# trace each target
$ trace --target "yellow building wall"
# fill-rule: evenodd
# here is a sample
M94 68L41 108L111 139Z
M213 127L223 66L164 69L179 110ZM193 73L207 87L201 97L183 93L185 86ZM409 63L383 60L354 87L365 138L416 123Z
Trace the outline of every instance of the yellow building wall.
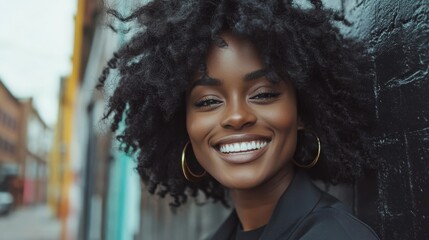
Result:
M61 238L63 240L67 239L68 234L67 229L67 221L70 210L69 194L72 183L75 179L76 174L71 167L71 143L73 135L73 121L76 104L76 98L81 75L81 56L82 48L83 26L85 0L77 0L78 5L75 20L75 28L74 43L72 63L72 71L70 75L63 80L61 94L57 124L55 130L52 151L50 155L49 178L49 190L48 199L50 207L56 212L62 223Z

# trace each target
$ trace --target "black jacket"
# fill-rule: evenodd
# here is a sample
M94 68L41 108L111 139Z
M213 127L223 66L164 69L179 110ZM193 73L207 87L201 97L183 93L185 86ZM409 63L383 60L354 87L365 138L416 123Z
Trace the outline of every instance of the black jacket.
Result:
M349 240L366 240L379 239L374 231L368 226L353 216L341 202L329 194L322 191L316 187L305 173L298 171L287 190L281 197L273 213L260 238L262 240L292 239L311 240L341 240L345 239ZM226 240L230 239L238 225L239 221L236 213L234 210L231 214L210 239L215 240Z

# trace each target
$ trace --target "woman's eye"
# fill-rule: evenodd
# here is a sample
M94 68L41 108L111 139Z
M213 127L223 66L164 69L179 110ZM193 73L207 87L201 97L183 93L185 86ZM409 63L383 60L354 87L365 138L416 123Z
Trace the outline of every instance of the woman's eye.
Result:
M200 100L196 102L195 102L194 106L197 107L201 108L202 107L210 107L215 106L222 103L220 100L214 99L203 99L201 100Z
M260 101L271 100L278 97L281 94L277 92L264 92L262 93L257 94L250 98L250 99Z

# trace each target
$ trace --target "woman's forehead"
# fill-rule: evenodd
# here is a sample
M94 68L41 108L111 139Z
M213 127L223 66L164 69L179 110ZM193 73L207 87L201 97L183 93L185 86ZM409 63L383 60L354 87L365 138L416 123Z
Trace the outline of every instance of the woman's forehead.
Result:
M250 40L236 36L228 32L225 32L220 35L227 45L225 47L221 47L213 45L209 50L206 61L206 70L210 77L217 77L215 75L220 75L233 72L238 74L245 75L251 72L264 68L259 53L256 48L251 42Z

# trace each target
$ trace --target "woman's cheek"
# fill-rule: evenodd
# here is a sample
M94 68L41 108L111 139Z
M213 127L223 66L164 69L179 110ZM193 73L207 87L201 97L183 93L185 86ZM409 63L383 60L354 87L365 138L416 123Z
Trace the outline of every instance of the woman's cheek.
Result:
M202 162L199 160L208 158L210 151L209 139L211 131L216 127L217 120L213 115L207 112L194 112L192 113L188 113L187 120L187 128L189 137L196 157L199 162Z
M290 104L277 104L269 108L265 108L258 112L261 114L259 115L260 119L267 123L272 127L279 130L286 129L291 128L289 127L294 127L294 123L295 125L297 121L297 116L296 107Z
M210 130L213 126L213 120L210 116L210 115L203 113L189 113L187 117L187 127L188 133L190 137L193 140L202 140L204 137Z

